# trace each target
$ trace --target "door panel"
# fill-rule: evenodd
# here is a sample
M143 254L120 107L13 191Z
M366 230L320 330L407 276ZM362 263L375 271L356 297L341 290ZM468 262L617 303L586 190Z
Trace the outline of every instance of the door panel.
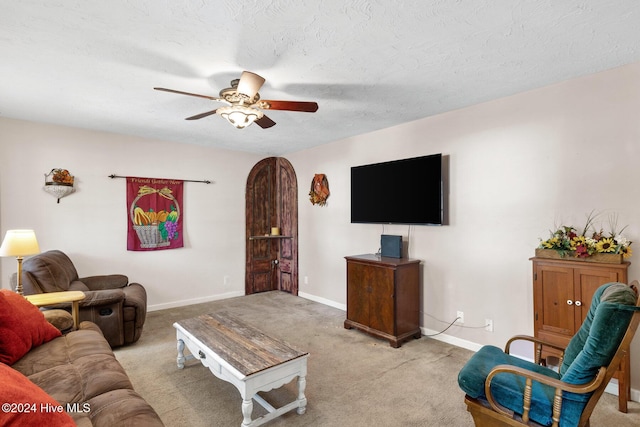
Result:
M297 249L297 180L292 166L286 159L271 157L258 162L249 173L246 189L246 253L245 294L274 290L283 290L297 295L298 286ZM271 227L279 227L282 238L264 237L271 232Z
M544 308L542 312L541 326L540 330L572 336L574 329L573 302L574 298L573 273L573 269L569 268L553 267L541 267L538 272L540 291L541 303ZM570 305L567 301L571 301Z
M276 279L278 282L277 286L279 290L289 292L297 295L298 282L297 281L298 274L297 267L297 235L298 231L297 227L298 207L297 193L298 193L296 176L292 166L286 159L280 158L276 162L277 172L277 186L276 209L278 214L277 224L281 229L281 233L289 238L278 240L279 248L278 257L279 261Z
M347 262L347 318L363 325L369 325L369 299L371 280L367 274L368 268L359 263Z
M274 174L275 170L275 163L268 158L256 164L251 171L247 180L246 195L246 255L245 294L268 291L276 289L272 261L277 258L277 248L272 240L264 239L256 239L252 237L263 236L270 232L275 216L273 201L276 195L276 190Z
M261 273L257 272L252 275L253 283L253 292L255 293L267 291L272 290L271 285L273 281L271 276L272 276L270 272L265 272Z
M394 277L395 271L391 269L378 267L370 268L371 274L369 283L371 290L369 303L370 309L370 327L388 334L395 335L394 326L395 313L394 312L395 305L394 284ZM378 310L372 310L371 307L376 307Z
M580 305L576 309L576 324L581 325L586 317L590 308L591 301L597 288L606 283L618 281L619 279L616 271L604 271L601 269L595 269L583 268L581 269L576 269L576 274L575 283L577 283L576 290L576 301L580 301Z

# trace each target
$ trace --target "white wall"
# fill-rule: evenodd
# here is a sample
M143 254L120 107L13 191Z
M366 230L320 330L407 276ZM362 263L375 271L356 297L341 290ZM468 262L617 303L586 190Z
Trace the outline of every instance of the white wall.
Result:
M608 227L608 213L618 213L620 225L629 225L624 234L640 245L640 208L638 164L640 151L640 63L453 112L287 155L296 170L299 182L299 239L300 293L315 299L346 303L345 279L347 267L342 256L376 252L383 226L350 224L350 166L437 153L450 156L450 225L441 227L411 226L410 257L423 260L422 324L427 330L440 331L455 319L457 310L463 311L468 328L453 327L445 333L458 341L503 346L507 338L516 334L533 332L532 269L530 259L541 238L547 238L549 230L560 224L584 225L587 214L594 210L603 212L604 226ZM312 206L307 194L314 173L326 173L331 193L326 207ZM629 271L631 279L640 279L640 250L638 246ZM385 226L385 233L408 235L408 226ZM640 390L640 365L633 363L633 387ZM482 327L486 318L493 318L495 332L486 332ZM636 359L640 353L640 338L631 347Z
M247 175L252 167L262 156L252 154L144 139L128 136L5 119L0 119L0 233L16 228L34 228L42 251L58 248L67 253L73 261L80 276L114 273L128 274L130 280L142 283L147 288L149 309L155 309L244 294L245 240L244 194ZM107 178L112 175L202 180L213 180L213 184L185 183L183 210L185 247L180 249L144 252L126 251L127 214L125 180ZM52 168L67 168L76 178L76 192L56 203L55 198L43 191L44 177ZM2 287L9 288L9 276L16 271L16 260L2 258L0 275ZM227 285L223 283L225 275L229 277Z

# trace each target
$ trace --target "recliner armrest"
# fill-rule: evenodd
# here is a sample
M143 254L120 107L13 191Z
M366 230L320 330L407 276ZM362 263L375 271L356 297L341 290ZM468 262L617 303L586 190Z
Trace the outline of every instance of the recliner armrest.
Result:
M132 283L127 286L121 289L125 294L125 306L140 306L146 310L147 298L146 290L141 284L137 283Z
M84 300L79 301L79 305L81 308L86 307L91 307L114 304L123 301L125 298L125 293L120 289L106 289L108 290L92 291L86 291Z
M72 330L74 325L73 318L71 314L68 311L60 309L45 309L41 310L46 320L64 334Z
M118 274L113 274L109 275L104 275L90 276L77 279L82 282L92 291L101 290L116 289L121 288L127 286L128 282L128 278L126 275Z

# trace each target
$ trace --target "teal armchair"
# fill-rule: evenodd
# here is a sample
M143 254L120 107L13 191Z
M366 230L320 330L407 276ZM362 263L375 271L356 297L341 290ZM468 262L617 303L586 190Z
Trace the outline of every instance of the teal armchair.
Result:
M494 346L483 346L459 372L458 383L464 392L467 409L472 415L476 426L558 426L563 427L588 426L590 416L598 400L629 349L631 341L640 321L640 299L638 295L638 282L634 281L630 286L615 282L602 285L594 294L588 314L580 329L564 349L532 337L518 336L509 340L504 351ZM508 354L512 342L523 339L533 342L539 355L542 346L549 346L560 350L562 354L558 371Z

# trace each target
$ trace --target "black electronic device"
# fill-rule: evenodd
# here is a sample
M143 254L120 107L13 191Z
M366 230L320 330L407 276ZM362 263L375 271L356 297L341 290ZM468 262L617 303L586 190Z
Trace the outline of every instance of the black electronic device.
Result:
M397 258L402 258L403 253L402 248L403 243L402 240L402 236L396 235L381 235L381 256Z
M445 189L443 159L442 153L425 156L351 167L351 223L407 224L426 225L445 225Z

